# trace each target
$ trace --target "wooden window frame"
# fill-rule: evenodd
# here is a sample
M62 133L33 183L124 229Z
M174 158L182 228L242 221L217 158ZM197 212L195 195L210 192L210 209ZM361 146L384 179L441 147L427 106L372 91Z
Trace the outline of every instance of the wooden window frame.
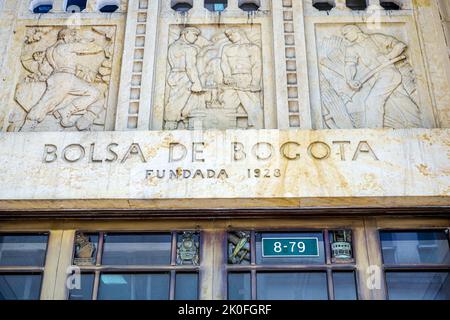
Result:
M13 219L0 217L0 233L50 233L41 292L41 300L67 300L68 294L66 287L67 270L72 264L75 234L78 229L88 233L101 232L159 232L193 230L201 232L201 238L199 276L199 300L226 300L228 295L227 290L227 235L229 230L243 230L256 231L269 229L278 231L285 230L321 230L352 229L353 255L356 262L356 278L358 298L362 300L381 300L387 298L386 285L382 280L382 287L378 290L369 289L366 285L368 266L377 266L383 271L381 247L379 236L379 230L391 229L400 230L441 229L450 228L450 217L447 210L425 214L421 211L416 216L414 210L406 214L393 215L386 214L380 215L378 208L375 216L369 216L373 210L367 208L364 214L331 215L323 216L304 215L304 211L289 216L279 215L276 210L269 214L264 210L256 217L253 211L251 216L217 215L206 218L203 211L191 216L175 216L170 212L163 216L134 219L123 214L120 219L103 217L100 213L96 219L66 218L63 213L57 216L53 215L51 221L46 215L44 219L26 217Z
M40 291L39 293L40 299L45 298L44 289L43 291L44 284L48 282L50 276L48 270L52 268L55 262L52 258L49 248L50 244L51 233L48 231L0 231L0 235L15 235L19 236L34 235L46 235L47 239L45 251L44 263L43 266L0 266L0 274L6 274L29 275L37 274L41 275Z
M357 263L356 259L353 257L353 262L349 263L332 263L332 255L330 245L330 241L329 233L340 228L323 229L317 228L300 229L284 228L266 228L251 231L250 240L250 247L251 245L250 256L251 260L250 264L240 265L235 265L227 263L226 268L227 276L227 280L230 273L250 273L251 277L251 300L257 300L257 272L325 272L327 280L327 290L328 300L335 300L333 274L335 272L352 272L355 278L355 288L357 300L359 298L358 290L359 286L356 267ZM298 263L292 264L256 264L256 233L271 233L273 232L282 233L321 233L323 237L324 250L325 258L325 262L320 264L302 264ZM354 240L352 235L352 250L353 256L355 250L354 245ZM227 232L238 231L249 231L240 229L234 229ZM228 298L228 281L226 280L227 293ZM341 228L348 230L354 231L349 228ZM226 245L228 246L228 240Z
M199 280L200 266L188 265L176 265L177 251L177 246L178 236L180 231L139 231L135 232L126 230L118 231L106 231L96 232L81 230L77 230L77 232L88 234L98 234L99 240L96 254L95 265L91 266L77 266L80 270L81 274L93 274L94 278L92 300L98 300L98 296L101 274L157 274L165 273L169 274L169 300L175 300L176 286L176 275L186 273L197 274ZM154 234L165 233L171 236L170 247L170 262L166 265L103 265L102 261L104 249L104 240L106 234ZM196 231L199 235L200 247L202 242L202 236L201 231ZM199 296L200 284L198 279L198 288L197 297ZM75 254L73 249L72 258L72 262ZM192 230L182 230L185 231L194 231ZM67 294L67 299L70 297Z
M450 265L442 264L385 264L382 257L381 258L383 263L382 266L383 284L387 289L387 280L386 273L389 272L446 272L450 273ZM382 228L378 229L379 238L382 231L403 232L436 231L443 231L447 233L447 240L449 244L449 251L450 249L450 228L440 227L434 227L430 228L409 228L405 229L393 228ZM386 288L385 297L388 301L389 298L389 293ZM381 247L381 238L380 240L380 249Z

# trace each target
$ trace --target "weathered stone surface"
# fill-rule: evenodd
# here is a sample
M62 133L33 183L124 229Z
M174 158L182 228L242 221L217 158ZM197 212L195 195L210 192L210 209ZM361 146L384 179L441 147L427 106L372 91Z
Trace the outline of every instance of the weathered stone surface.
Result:
M275 130L215 131L127 132L71 133L8 133L0 135L0 158L2 187L0 191L0 200L88 199L166 199L190 198L199 199L228 198L303 198L388 197L421 196L449 198L450 194L450 131L444 130L408 129L402 130L383 130L279 131Z

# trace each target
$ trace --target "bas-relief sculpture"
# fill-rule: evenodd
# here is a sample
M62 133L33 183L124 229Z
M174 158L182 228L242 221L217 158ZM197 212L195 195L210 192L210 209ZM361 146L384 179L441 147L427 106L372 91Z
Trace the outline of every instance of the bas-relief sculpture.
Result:
M18 131L103 130L106 116L107 98L111 72L115 29L111 27L96 26L92 27L73 28L63 27L32 27L27 30L23 52L20 58L23 69L23 75L16 89L15 98L17 105L9 115L9 123L7 131Z
M333 129L372 128L412 128L421 127L421 116L419 107L417 103L416 81L414 71L408 60L407 53L407 45L393 36L377 33L366 33L359 27L355 25L347 25L341 28L339 36L325 37L319 44L320 85L322 102L323 118L326 127Z
M250 31L237 28L231 28L224 30L205 30L211 34L208 40L199 27L186 27L176 34L171 35L177 39L168 46L168 71L165 102L164 121L165 130L204 128L214 128L218 129L233 128L263 128L262 68L260 38L260 32L254 29Z

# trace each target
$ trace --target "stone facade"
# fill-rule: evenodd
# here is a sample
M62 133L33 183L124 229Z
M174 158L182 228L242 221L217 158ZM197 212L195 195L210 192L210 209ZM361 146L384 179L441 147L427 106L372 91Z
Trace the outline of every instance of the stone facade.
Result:
M77 208L76 201L191 199L264 199L330 199L329 205L340 199L383 199L402 206L416 196L420 205L449 205L450 185L450 65L448 41L448 1L397 0L398 10L385 10L378 0L369 0L366 10L351 10L344 1L280 0L251 1L259 10L245 11L239 7L244 1L229 0L225 11L209 11L201 0L183 1L193 6L188 11L174 10L181 1L153 0L117 0L118 10L112 13L101 12L102 0L88 0L86 10L68 13L62 0L52 0L53 10L40 14L31 12L39 2L27 0L0 0L0 41L6 45L0 48L1 84L0 91L0 162L5 169L0 174L4 187L0 191L0 199L6 208L32 207L39 201L66 201ZM325 2L334 8L328 11L316 9Z

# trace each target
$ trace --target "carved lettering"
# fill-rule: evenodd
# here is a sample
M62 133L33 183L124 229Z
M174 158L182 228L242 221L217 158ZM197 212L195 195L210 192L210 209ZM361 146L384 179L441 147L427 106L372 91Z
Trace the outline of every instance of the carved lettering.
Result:
M169 163L181 161L181 160L185 159L185 158L187 154L187 148L183 145L179 143L170 143L169 146ZM177 157L177 149L179 153L180 152Z
M56 161L58 157L57 154L57 146L56 146L52 144L46 144L44 147L44 149L43 162L47 163L51 163Z
M113 156L110 158L106 158L105 162L113 162L117 161L119 156L118 155L113 149L119 146L117 143L112 143L108 145L106 149L107 149L107 153L109 153L109 156Z
M78 161L84 158L85 154L85 150L83 146L78 144L72 144L63 149L63 159L67 161L68 162L73 163Z
M244 150L244 146L242 143L238 142L234 142L232 143L233 159L235 161L240 161L245 159L246 158L246 154Z
M367 141L361 141L359 143L352 159L354 161L356 161L361 153L365 153L370 155L374 158L373 159L378 161L379 160L377 156L375 154L370 146Z
M101 159L95 159L94 155L95 151L95 143L92 143L90 146L89 158L90 162L95 163L101 163L104 161Z
M329 157L331 153L331 149L329 145L321 141L317 141L312 143L311 143L308 148L308 154L315 159L319 160L323 160L328 158Z
M345 145L349 145L352 143L349 141L334 141L331 143L336 144L339 146L339 150L338 154L340 157L341 161L346 161L345 146Z
M138 155L143 163L145 163L147 162L141 149L138 143L133 143L129 148L121 161L121 163L125 163L131 155Z
M205 144L203 142L201 143L193 143L192 154L192 162L205 162L205 160L204 158L200 158L203 154Z
M280 147L280 152L282 156L283 157L289 160L299 160L301 156L300 157L300 153L295 153L295 155L291 155L288 150L292 148L290 147L300 147L300 143L290 141L285 143Z
M270 143L264 142L260 142L256 144L252 147L252 152L257 159L260 160L269 160L273 155L274 150L272 145Z

